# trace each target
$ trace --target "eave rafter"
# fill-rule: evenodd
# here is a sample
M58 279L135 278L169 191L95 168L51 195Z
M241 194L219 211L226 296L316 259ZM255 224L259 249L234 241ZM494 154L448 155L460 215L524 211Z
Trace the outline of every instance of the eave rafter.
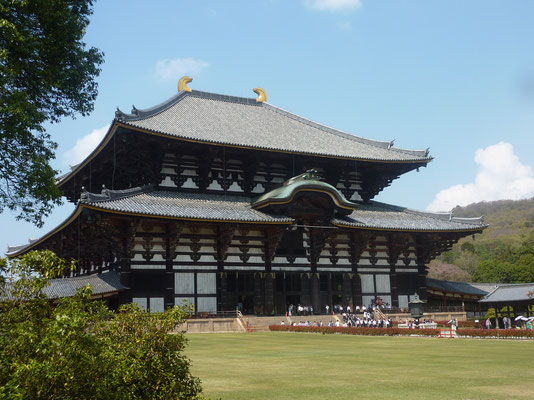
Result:
M275 255L284 231L287 227L274 226L270 226L263 229L264 236L263 237L264 244L263 249L263 254L262 258L266 263L266 269L270 269L270 265Z
M223 261L226 259L229 246L235 234L237 229L237 225L233 224L227 224L221 225L216 227L217 231L217 239L216 243L217 261Z

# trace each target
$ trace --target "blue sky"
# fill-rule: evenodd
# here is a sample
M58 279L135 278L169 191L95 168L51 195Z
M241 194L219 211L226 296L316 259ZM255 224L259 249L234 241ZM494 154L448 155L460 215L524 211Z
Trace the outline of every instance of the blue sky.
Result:
M255 98L252 88L260 86L266 89L269 103L321 123L361 136L383 140L395 140L395 146L414 149L429 149L434 159L427 168L404 175L378 196L377 200L418 209L447 210L458 204L505 198L525 198L534 196L534 25L534 1L426 1L326 0L158 1L97 1L85 41L105 52L95 110L89 117L63 121L47 128L59 145L54 167L63 171L90 151L114 116L115 106L129 112L133 103L138 108L152 107L176 93L177 80L183 75L191 75L194 80L189 86L194 89ZM69 203L55 210L41 230L17 220L7 211L0 215L0 250L43 235L65 219L75 206Z

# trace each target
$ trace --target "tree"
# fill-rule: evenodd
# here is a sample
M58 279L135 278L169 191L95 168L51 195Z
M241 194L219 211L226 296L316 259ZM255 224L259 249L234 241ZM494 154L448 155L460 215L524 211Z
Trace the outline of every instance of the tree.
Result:
M55 154L56 144L44 127L44 122L58 123L63 116L74 117L79 114L84 116L91 112L97 95L97 85L94 79L100 74L99 66L103 61L103 54L96 48L87 48L82 40L92 12L93 0L0 0L0 172L0 212L9 209L17 212L17 218L26 220L41 226L43 216L48 215L55 204L60 204L60 193L55 184L56 171L49 165Z
M189 361L183 354L186 339L182 333L175 332L187 314L186 309L176 306L162 313L152 314L132 304L122 306L116 314L110 311L103 302L90 300L91 292L90 287L83 288L74 298L61 299L54 307L42 292L49 279L62 273L70 265L49 251L39 252L31 252L17 260L0 260L0 269L8 278L0 283L0 399L157 399L201 399L201 387L198 379L189 374Z

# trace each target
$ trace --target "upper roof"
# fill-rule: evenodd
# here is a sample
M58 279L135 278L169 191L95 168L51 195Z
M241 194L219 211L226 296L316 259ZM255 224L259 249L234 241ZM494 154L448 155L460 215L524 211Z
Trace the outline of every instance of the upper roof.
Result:
M524 283L520 284L498 284L498 286L484 298L480 300L480 302L489 303L502 303L518 301L530 301L534 302L534 283Z
M453 217L451 213L433 213L414 210L406 208L373 201L368 204L362 203L349 216L332 220L333 224L340 227L346 227L389 230L418 231L473 231L473 233L480 231L489 225L483 222L483 217L473 218L463 218Z
M390 162L415 162L426 163L431 160L427 150L407 150L393 147L393 141L380 141L363 138L322 125L283 110L265 102L258 102L253 98L245 98L215 94L193 90L192 92L181 91L165 102L153 108L142 110L133 107L131 115L117 110L115 121L127 126L151 132L193 141L239 147L353 159Z
M260 211L251 208L249 199L240 196L211 194L187 193L174 191L156 190L152 184L144 187L124 190L111 190L105 189L99 194L83 192L80 203L89 207L118 212L136 214L142 214L146 216L167 217L192 220L236 222L267 223L292 223L294 219L277 216L272 216Z
M432 278L426 278L427 287L442 290L448 292L484 296L488 293L491 289L482 288L479 284L467 282L461 282L441 280ZM495 287L495 284L483 284L486 285L492 285L492 288Z

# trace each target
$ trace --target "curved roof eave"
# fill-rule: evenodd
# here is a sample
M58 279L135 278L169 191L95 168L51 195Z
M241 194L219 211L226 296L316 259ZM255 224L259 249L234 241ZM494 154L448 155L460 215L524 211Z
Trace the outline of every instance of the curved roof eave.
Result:
M419 233L466 233L470 234L481 233L487 226L473 228L453 229L429 229L407 228L395 228L386 226L382 227L376 226L378 227L371 226L351 224L344 224L337 221L332 221L332 224L340 228L357 229L376 231L406 232Z
M16 257L33 249L34 247L48 239L68 226L78 217L83 210L83 208L79 203L75 209L67 219L66 219L54 229L43 236L35 240L31 240L27 245L15 246L8 246L8 251L5 253L7 257L11 258Z

